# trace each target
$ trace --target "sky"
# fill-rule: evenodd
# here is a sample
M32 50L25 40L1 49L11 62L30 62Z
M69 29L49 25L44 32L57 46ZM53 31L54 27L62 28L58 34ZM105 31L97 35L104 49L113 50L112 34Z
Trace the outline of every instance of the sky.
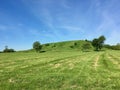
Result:
M12 48L16 50L22 50L31 49L32 47L33 42L38 41L42 44L46 43L73 40L86 40L84 39L92 40L102 35L103 35L107 38L106 39L105 43L113 45L114 44L120 43L120 0L0 0L0 51L1 49L2 51L7 44L8 48Z

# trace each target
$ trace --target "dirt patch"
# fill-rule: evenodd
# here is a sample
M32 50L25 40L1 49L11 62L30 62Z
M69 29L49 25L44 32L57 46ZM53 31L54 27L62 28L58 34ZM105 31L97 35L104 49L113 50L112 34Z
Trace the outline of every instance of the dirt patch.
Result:
M77 85L73 85L69 88L74 89L72 88L77 88Z
M9 81L10 83L14 83L15 81L14 80L10 78Z
M98 69L96 68L100 65L98 65L99 57L101 56L97 56L94 62L94 66L93 64L94 67L96 71Z
M20 68L27 68L29 66L27 65L23 66Z
M55 68L57 68L61 66L61 64L57 63L59 64L55 64L54 67Z

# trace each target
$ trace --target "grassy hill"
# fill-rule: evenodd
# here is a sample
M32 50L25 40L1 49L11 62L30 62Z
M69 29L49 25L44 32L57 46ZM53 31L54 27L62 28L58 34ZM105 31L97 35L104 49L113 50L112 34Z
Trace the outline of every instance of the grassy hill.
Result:
M81 40L75 40L73 41L67 41L61 42L51 43L43 44L42 47L42 51L65 51L68 50L66 51L73 50L81 50L82 49L82 45L86 43L87 42L89 41Z
M82 48L85 43L90 43L91 44L91 41L85 40L74 40L72 41L55 42L51 43L42 44L42 49L40 50L44 52L45 50L45 52L48 51L72 51L70 50L75 51L73 50L78 51L82 51ZM103 48L101 49L104 50L120 50L120 45L112 45L114 46L111 45L105 44ZM29 50L24 50L21 52L32 52L35 50L31 49ZM94 50L94 47L91 45L93 47L89 50Z
M50 43L42 44L42 49L40 50L44 52L55 51L82 51L82 46L86 43L90 43L91 45L91 42L90 41L82 40L72 40L74 41L70 41L56 42ZM28 50L18 51L21 52L31 52L36 51L34 49L30 49ZM91 49L93 50L93 46Z

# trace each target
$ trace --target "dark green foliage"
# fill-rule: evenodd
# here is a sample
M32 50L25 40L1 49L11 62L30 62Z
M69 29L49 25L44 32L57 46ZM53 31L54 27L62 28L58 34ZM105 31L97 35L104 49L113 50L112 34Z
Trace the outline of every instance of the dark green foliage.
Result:
M89 40L85 39L86 42Z
M84 51L88 51L92 49L93 48L91 44L92 43L87 42L86 43L82 45L82 50Z
M49 46L51 44L46 43L48 44L45 44L45 46Z
M101 50L104 44L105 38L104 36L101 36L98 38L93 39L92 44L96 49L96 51Z
M4 49L3 52L15 52L15 50L13 49Z
M33 49L37 50L36 51L36 52L40 52L40 51L42 47L42 46L39 41L37 41L33 43Z
M5 46L5 49L2 51L6 53L9 52L15 52L15 50L13 49L8 49L8 46Z
M104 47L109 49L116 50L120 50L120 45L118 44L116 45L111 45L113 46L109 45L105 45Z
M101 36L98 38L99 46L100 51L103 46L105 40L106 40L104 36Z
M107 44L103 46L106 48L111 49L111 45Z
M70 48L74 48L74 46L70 46Z
M120 45L114 45L116 46L112 46L112 49L116 50L120 50Z
M74 45L75 46L78 44L75 42Z
M92 42L92 44L96 49L98 52L99 46L98 39L94 39Z

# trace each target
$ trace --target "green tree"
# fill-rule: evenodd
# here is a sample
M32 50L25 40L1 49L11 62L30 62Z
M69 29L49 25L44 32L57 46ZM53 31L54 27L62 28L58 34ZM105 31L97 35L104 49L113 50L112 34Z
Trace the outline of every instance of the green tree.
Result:
M98 38L99 46L100 51L101 50L104 44L104 42L106 39L103 35Z
M99 49L98 45L99 47L98 43L98 39L94 38L96 39L93 39L92 44L94 48L95 46L95 50L98 51Z
M40 51L42 47L39 41L37 41L33 43L33 49L37 50L36 51L36 52L40 52Z
M96 49L96 51L101 50L104 44L105 39L106 40L104 36L103 35L98 38L93 39L92 44Z
M15 50L13 49L8 49L8 46L5 46L5 50L4 48L3 52L15 52Z

